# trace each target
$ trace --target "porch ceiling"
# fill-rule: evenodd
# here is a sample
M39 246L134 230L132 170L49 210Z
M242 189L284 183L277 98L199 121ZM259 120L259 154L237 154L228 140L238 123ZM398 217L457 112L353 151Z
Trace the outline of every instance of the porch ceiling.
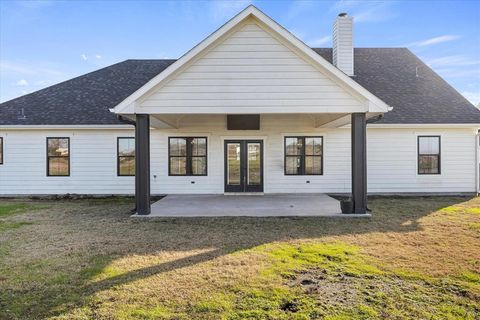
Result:
M200 122L206 123L210 121L213 117L226 116L226 114L222 115L214 114L150 114L151 122L151 127L158 129L175 129L182 128L182 124L186 121L191 122L193 117L196 122L202 123ZM294 114L296 115L310 120L313 128L336 128L351 124L351 113L313 113L311 114ZM369 113L366 118L378 115L377 114ZM271 116L276 114L267 114ZM133 116L131 120L134 120Z

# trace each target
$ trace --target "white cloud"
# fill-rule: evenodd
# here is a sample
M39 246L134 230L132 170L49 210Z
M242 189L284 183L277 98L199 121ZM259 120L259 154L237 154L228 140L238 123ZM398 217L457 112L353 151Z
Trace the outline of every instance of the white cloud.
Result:
M292 28L288 31L296 37L300 39L306 38L305 37L305 32L302 31L294 28Z
M461 37L458 35L443 35L441 36L435 37L424 40L411 43L406 46L409 47L421 47L433 45L437 44L451 41L459 39Z
M247 6L253 2L250 0L237 0L225 1L218 0L211 2L210 9L211 14L215 20L225 21L232 18L239 12L247 7Z
M452 67L469 66L480 65L480 60L478 60L472 59L464 55L451 55L453 56L448 56L430 59L424 59L429 66L434 67Z
M25 63L9 61L5 60L0 60L0 73L13 73L25 75L31 75L44 74L57 76L61 76L65 75L65 73L49 67L37 66L30 65Z
M49 81L43 80L38 80L40 81L35 81L34 84L36 86L41 86L45 85L49 83Z
M84 61L88 60L88 56L87 58L86 54L81 54L80 56Z
M287 12L287 20L291 20L297 17L303 13L312 10L312 9L318 2L310 0L295 0L290 6Z
M0 60L0 82L4 85L0 85L0 102L12 99L22 94L30 93L34 90L40 89L48 85L62 81L72 77L72 73L67 73L68 69L63 67L56 62L44 61L38 61L34 63L30 63L20 60Z
M236 14L240 11L244 9L253 2L250 0L235 0L227 1L218 0L210 2L210 12L213 18L218 21L218 20L225 21L232 18Z
M308 45L312 47L318 47L323 46L331 42L331 36L325 36L323 37L322 37L308 41L307 42Z
M398 14L392 8L394 1L370 1L348 0L340 0L335 3L330 9L331 13L332 12L338 13L346 11L348 15L353 16L356 23L377 22L387 21L395 18Z
M96 54L95 57L97 59L102 59L102 56L100 54Z
M444 78L464 78L471 77L476 78L480 80L480 69L476 68L463 69L455 68L445 68L441 69L436 69L434 70Z
M480 91L476 92L466 91L461 92L461 94L473 104L476 106L480 104Z
M22 79L18 81L17 84L19 86L28 86L28 82L24 79Z
M35 1L29 0L27 1L25 0L21 1L18 1L18 2L22 7L27 8L34 9L46 7L52 5L53 5L53 1L49 0L33 0Z
M0 61L0 70L3 73L8 71L23 74L32 74L35 72L28 67L24 65L5 61Z

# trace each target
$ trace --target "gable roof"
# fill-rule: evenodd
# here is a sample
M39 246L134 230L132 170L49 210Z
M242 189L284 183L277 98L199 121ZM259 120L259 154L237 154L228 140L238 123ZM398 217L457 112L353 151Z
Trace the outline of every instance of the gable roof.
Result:
M480 112L451 86L406 48L354 48L354 57L356 74L354 80L394 108L375 123L385 124L480 124ZM127 60L113 65L0 104L0 125L101 125L122 124L118 117L109 110L172 64L176 60ZM332 62L332 48L314 48L316 52L328 61ZM24 120L19 119L23 107L26 116ZM416 67L418 67L418 77L416 77Z
M249 5L246 9L243 10L197 45L190 50L163 72L153 78L123 101L116 105L112 111L121 114L132 114L136 113L136 102L149 94L153 89L170 80L189 64L220 42L243 23L249 19L252 19L266 31L281 40L283 44L298 54L303 56L309 63L317 68L326 76L349 91L351 95L355 96L359 99L365 100L368 112L379 113L388 112L391 108L383 101L354 81L350 77L317 54L313 50L271 18L265 14L253 5Z

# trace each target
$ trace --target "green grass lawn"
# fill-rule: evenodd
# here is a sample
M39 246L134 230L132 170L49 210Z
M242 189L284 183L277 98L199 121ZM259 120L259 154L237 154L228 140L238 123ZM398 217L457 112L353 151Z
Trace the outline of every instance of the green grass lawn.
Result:
M480 198L446 197L426 198L373 198L368 204L374 211L372 219L296 218L174 218L130 219L133 200L124 198L69 200L0 200L0 319L278 319L480 319Z

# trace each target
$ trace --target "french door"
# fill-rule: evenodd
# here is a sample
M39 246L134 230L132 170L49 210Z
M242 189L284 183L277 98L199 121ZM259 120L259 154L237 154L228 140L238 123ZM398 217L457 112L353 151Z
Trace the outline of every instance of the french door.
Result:
M225 140L224 144L225 160L225 192L263 192L263 140Z

